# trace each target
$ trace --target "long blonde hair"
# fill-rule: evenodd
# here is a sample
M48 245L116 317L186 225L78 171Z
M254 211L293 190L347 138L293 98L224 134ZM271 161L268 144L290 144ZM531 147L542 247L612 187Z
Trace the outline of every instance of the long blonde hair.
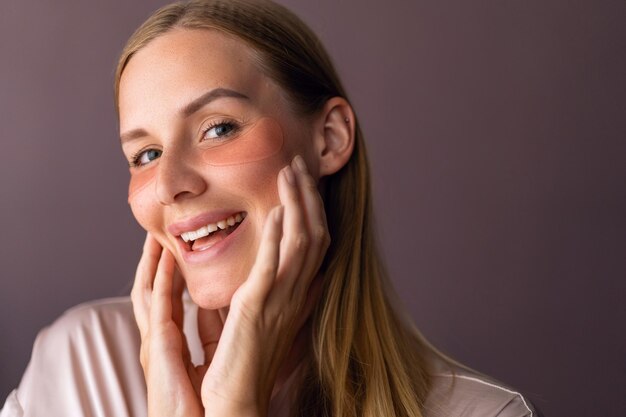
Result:
M296 408L301 416L355 417L360 416L375 417L388 416L419 417L430 386L427 356L433 350L408 321L404 320L392 306L391 288L375 243L373 225L369 168L362 133L357 122L354 151L347 165L325 181L324 199L332 241L324 262L325 285L321 303L313 313L312 366L306 370L299 392L299 398ZM321 110L328 99L337 96L348 98L327 53L314 33L296 16L284 7L269 1L233 0L196 0L191 2L171 4L156 11L129 39L120 57L115 78L116 106L121 75L132 56L152 40L173 28L216 29L235 36L249 45L258 53L261 70L285 90L295 110L303 116L312 115Z

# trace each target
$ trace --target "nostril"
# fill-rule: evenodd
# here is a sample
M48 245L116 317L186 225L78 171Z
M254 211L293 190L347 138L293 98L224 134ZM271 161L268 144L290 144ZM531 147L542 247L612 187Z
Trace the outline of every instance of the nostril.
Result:
M176 146L172 146L164 151L158 161L158 172L156 175L156 190L158 200L164 205L169 205L201 194L207 189L208 183L205 177L205 167L199 163L191 152Z

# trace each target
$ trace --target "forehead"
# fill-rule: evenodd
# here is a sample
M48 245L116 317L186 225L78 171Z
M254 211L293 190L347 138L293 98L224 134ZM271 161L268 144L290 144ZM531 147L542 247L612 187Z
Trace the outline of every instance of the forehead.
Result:
M177 111L206 91L221 87L235 90L250 97L256 104L261 106L276 102L280 95L279 88L259 69L256 52L241 40L216 30L200 29L174 29L151 41L131 58L121 76L119 92L120 127L142 122L146 115L155 115L163 111Z

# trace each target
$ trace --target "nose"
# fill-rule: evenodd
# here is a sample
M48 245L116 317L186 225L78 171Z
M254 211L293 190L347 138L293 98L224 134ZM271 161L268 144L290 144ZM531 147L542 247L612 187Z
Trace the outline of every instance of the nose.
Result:
M156 179L156 192L159 202L164 205L170 205L189 198L202 194L207 188L207 182L203 176L199 166L195 164L192 156L177 152L170 152L164 151L159 160L158 172Z

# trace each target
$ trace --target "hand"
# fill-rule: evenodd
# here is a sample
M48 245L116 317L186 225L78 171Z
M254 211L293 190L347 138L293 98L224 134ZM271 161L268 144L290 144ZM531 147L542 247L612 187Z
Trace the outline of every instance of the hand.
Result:
M217 311L198 310L199 333L205 352L205 365L196 367L192 364L182 329L183 308L181 298L184 284L171 253L148 234L132 293L133 307L142 338L141 359L148 389L148 409L150 417L162 416L260 416L266 414L277 374L292 346L293 342L317 301L321 287L319 279L314 280L330 242L323 205L314 179L308 174L303 160L297 157L292 164L281 171L277 181L281 204L268 214L256 260L247 280L234 294L225 323Z
M216 350L202 384L202 401L209 416L253 416L266 414L276 376L292 346L293 341L305 322L317 301L321 287L319 279L312 285L330 242L329 234L322 200L315 181L308 173L302 157L296 157L290 166L285 167L278 176L279 197L283 205L273 209L268 216L256 260L248 278L235 293Z
M207 366L196 367L192 364L185 337L182 330L183 314L182 293L184 289L184 282L176 267L173 255L165 249L148 233L144 245L142 257L138 265L135 281L131 294L135 319L140 330L141 342L140 360L143 368L147 387L148 413L150 417L164 416L171 417L181 416L190 417L199 417L205 415L200 400L200 386Z

